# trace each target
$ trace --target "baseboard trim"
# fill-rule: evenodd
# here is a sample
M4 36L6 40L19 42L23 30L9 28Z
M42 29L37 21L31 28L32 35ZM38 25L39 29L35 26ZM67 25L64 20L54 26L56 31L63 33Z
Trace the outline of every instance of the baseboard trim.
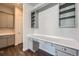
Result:
M8 46L5 47L1 48L0 49L0 50L4 49L15 46L16 45L12 45Z
M23 50L24 52L30 49L24 49L23 47Z

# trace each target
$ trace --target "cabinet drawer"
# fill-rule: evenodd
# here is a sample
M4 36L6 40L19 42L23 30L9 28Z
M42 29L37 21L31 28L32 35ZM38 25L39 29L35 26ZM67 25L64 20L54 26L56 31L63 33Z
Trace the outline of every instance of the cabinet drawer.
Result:
M60 51L56 50L55 53L56 56L71 56L71 55Z
M7 45L7 38L5 37L0 37L0 48L6 47Z
M15 37L13 36L7 36L8 40L8 46L13 45L14 45L15 39Z
M78 55L76 56L79 56L79 49L78 51Z
M75 55L76 57L77 53L77 50L66 47L55 44L54 47L55 45L55 49L62 51L66 53L70 53L68 54Z

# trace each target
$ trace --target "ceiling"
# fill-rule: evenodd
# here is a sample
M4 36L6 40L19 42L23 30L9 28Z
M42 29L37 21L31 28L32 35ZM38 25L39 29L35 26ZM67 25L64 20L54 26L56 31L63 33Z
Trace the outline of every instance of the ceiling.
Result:
M20 8L24 7L23 6L23 4L19 3L0 3L0 5L2 5L8 7L12 9L14 9L15 5L16 6Z
M21 3L0 3L0 5L2 5L8 7L12 9L14 9L15 5L16 6L20 8L23 9L23 4ZM35 6L40 3L27 3L33 6Z
M30 5L35 6L40 3L29 3Z

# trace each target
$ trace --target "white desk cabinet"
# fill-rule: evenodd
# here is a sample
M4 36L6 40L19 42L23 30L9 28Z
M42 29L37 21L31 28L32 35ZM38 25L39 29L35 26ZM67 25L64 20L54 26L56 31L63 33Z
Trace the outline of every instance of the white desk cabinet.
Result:
M6 37L2 37L1 35L0 40L0 48L6 47L7 45L7 41Z
M9 46L14 45L15 40L15 36L13 35L6 35L4 36L0 36L0 48L8 47Z
M67 47L55 44L54 47L55 45L55 49L56 49L63 52L71 55L76 56L78 51L75 49L74 49ZM64 54L63 53L63 55L64 55Z
M8 43L7 42L8 46L13 45L14 45L15 41L15 36L13 35L9 35L11 36L7 36L7 39Z
M39 49L41 49L52 55L57 56L78 56L79 54L79 50L73 49L74 48L64 46L57 44L45 41L34 38L29 38L32 40L36 39L34 40L39 42ZM33 46L32 44L31 47Z
M55 51L55 56L71 56L71 55L60 51L56 50Z

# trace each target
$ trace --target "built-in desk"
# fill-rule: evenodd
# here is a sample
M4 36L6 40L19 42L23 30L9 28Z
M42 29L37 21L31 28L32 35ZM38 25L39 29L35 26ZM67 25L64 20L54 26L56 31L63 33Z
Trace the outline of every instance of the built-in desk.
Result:
M51 50L56 50L53 52L55 53L51 52L49 53L60 56L64 55L65 56L72 56L79 55L78 51L79 53L79 42L73 39L60 37L55 36L51 36L45 35L36 34L34 35L28 35L29 38L33 38L31 39L39 42L43 42L46 43L45 45L48 43L50 43L50 46L55 48ZM48 49L50 50L52 49ZM48 50L47 52L49 52Z

